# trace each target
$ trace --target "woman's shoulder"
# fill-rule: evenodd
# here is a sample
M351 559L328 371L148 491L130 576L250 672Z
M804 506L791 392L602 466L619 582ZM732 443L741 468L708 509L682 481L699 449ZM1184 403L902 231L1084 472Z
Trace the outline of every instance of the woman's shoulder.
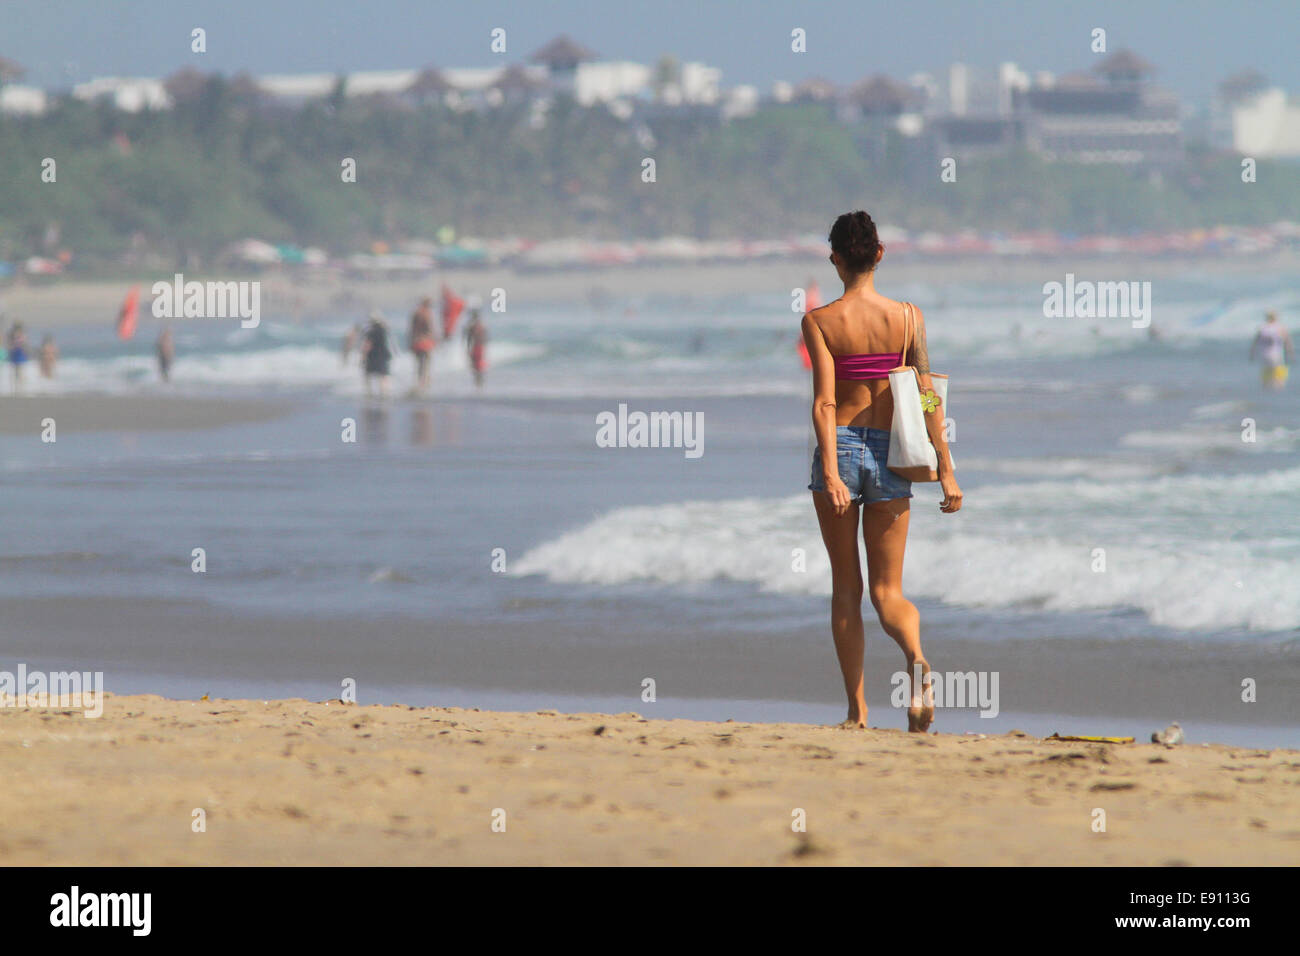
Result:
M825 332L828 322L835 322L842 314L843 299L836 299L823 305L805 312L801 321L805 326L810 324Z
M893 299L883 296L886 313L893 319L907 321L909 316L919 323L923 317L922 311L919 306L909 300Z

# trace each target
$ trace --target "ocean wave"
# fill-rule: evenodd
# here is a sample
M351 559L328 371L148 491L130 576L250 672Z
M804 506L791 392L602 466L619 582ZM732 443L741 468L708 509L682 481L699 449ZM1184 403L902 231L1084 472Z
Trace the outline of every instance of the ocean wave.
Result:
M921 489L914 507L904 584L910 594L958 606L1057 611L1137 609L1153 624L1185 632L1239 630L1273 632L1300 628L1300 592L1295 578L1300 546L1296 523L1280 523L1281 509L1296 514L1300 467L1234 478L1232 499L1225 499L1221 477L1169 475L1144 482L1104 482L1091 478L1001 484L969 491L964 512L954 517L937 514ZM512 575L539 575L553 582L602 586L641 584L690 589L718 581L741 582L765 592L795 595L829 595L830 570L808 497L800 495L777 499L754 498L621 508L530 550L513 564ZM1093 570L1103 552L1105 571Z
M356 355L344 366L338 349L321 344L280 346L234 351L197 351L179 355L172 366L171 379L179 388L206 388L228 386L256 389L320 388L346 394L361 392L361 373ZM128 355L96 359L66 358L59 363L55 380L33 377L25 388L36 395L66 392L135 392L157 386L156 361L149 355ZM490 343L487 354L489 367L503 367L535 361L548 353L544 344L504 340ZM469 375L469 363L464 348L448 345L434 353L434 375L452 373L462 376ZM394 376L414 375L411 354L400 350L395 354L392 368Z
M1123 447L1145 450L1159 450L1194 453L1200 455L1210 452L1222 454L1237 452L1251 453L1266 452L1284 453L1300 448L1300 429L1289 429L1283 426L1267 428L1256 427L1253 441L1243 441L1243 430L1238 422L1222 426L1198 424L1162 430L1141 430L1128 433L1121 437L1120 443Z

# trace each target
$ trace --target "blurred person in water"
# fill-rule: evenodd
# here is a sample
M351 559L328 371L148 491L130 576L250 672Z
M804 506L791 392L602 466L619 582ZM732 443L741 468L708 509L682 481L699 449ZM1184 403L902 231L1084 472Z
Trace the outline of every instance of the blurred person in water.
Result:
M1266 315L1266 321L1257 331L1250 348L1249 360L1253 361L1258 353L1261 364L1261 383L1266 388L1281 389L1288 379L1288 368L1286 362L1294 362L1294 347L1289 331L1279 322L1276 311L1269 311Z
M7 359L11 368L11 376L12 388L15 393L21 390L23 383L24 367L30 357L28 353L28 340L22 323L15 321L11 327L6 339Z
M433 317L433 299L425 296L411 316L408 334L408 346L415 358L417 375L416 392L423 393L429 389L431 377L431 357L435 344Z
M175 356L175 348L173 334L169 326L165 326L159 335L156 345L156 354L160 376L163 382L170 382L170 372Z
M486 356L485 352L488 339L488 333L486 327L481 318L480 310L476 308L472 310L469 321L465 328L464 333L469 361L474 375L476 386L482 387L486 363Z
M344 336L341 351L341 364L346 367L353 352L356 348L360 339L362 332L361 324L354 324L349 327Z
M43 338L38 355L40 372L43 378L53 379L59 352L52 336L47 334Z
M364 333L361 345L361 350L365 381L365 390L368 397L373 394L374 381L378 378L378 389L380 397L388 397L390 368L393 354L387 325L381 313L376 311L371 313L369 323Z

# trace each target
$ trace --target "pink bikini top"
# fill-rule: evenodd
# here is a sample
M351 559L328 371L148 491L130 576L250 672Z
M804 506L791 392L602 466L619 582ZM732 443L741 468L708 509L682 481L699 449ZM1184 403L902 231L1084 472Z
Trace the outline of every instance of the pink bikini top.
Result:
M833 357L836 380L863 381L884 379L888 377L889 371L902 365L909 343L913 318L910 303L904 303L907 315L905 327L905 340L903 349L896 353L860 353Z
M869 354L863 353L840 356L834 356L835 378L839 380L861 381L887 378L890 370L898 367L902 364L903 356L902 352Z

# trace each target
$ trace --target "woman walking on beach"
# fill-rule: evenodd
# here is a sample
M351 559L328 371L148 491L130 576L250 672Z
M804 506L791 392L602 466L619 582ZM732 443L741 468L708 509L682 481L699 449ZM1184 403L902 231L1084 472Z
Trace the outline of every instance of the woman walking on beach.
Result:
M911 483L886 468L893 411L888 371L903 364L917 367L922 394L932 391L923 315L915 306L888 298L875 291L874 273L884 251L870 215L859 211L839 216L830 231L831 259L845 288L841 298L807 313L802 320L803 337L812 361L814 393L812 416L819 447L813 456L810 489L832 568L832 632L848 698L847 728L868 726L864 693L864 630L861 607L864 590L857 540L860 513L867 560L867 590L882 627L902 648L913 683L908 730L927 731L934 718L933 698L921 692L930 667L921 649L919 611L902 594L902 570L909 520ZM943 513L957 512L963 502L943 432L943 407L934 405L926 411L927 430L937 453Z

